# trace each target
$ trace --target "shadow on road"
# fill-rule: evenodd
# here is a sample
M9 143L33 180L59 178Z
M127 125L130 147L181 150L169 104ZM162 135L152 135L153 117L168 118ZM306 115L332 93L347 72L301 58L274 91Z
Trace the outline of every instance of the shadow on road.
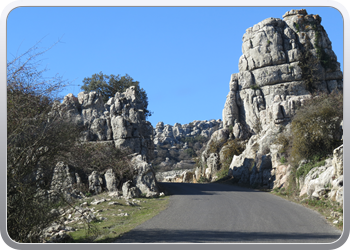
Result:
M194 230L172 230L157 229L153 230L133 230L115 241L115 243L160 243L158 242L167 243L181 243L185 242L194 243L214 242L221 243L229 242L234 243L263 243L270 242L279 243L277 242L286 243L317 243L330 243L336 241L340 237L339 235L325 234L320 234L280 233L248 232L234 232L216 231Z

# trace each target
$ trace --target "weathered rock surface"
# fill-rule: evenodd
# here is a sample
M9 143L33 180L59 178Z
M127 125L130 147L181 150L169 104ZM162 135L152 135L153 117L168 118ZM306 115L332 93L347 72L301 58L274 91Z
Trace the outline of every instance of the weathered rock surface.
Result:
M131 159L131 162L134 167L136 173L133 181L135 186L136 186L141 194L145 194L147 198L148 197L151 197L159 195L159 191L156 182L155 174L151 164L148 163L142 159L141 155L137 155Z
M162 170L189 169L195 167L195 163L192 158L195 152L199 152L202 147L214 132L222 128L222 122L220 119L216 120L213 119L209 121L200 121L196 120L188 124L180 125L182 124L177 123L173 126L159 122L154 130L155 158L154 164L158 166ZM190 152L191 156L185 152ZM189 140L192 143L188 143Z
M204 165L208 165L208 160L210 156L210 142L220 142L219 148L228 140L237 139L246 141L246 148L241 155L233 157L228 174L234 177L237 182L257 187L264 187L269 188L285 186L290 166L285 166L280 162L281 158L278 152L278 145L274 145L275 138L280 132L281 125L289 130L290 119L295 113L298 106L302 105L304 101L311 96L310 90L330 93L335 90L343 91L343 76L327 34L321 24L321 18L317 15L308 15L306 10L293 10L288 12L283 16L283 20L276 18L268 18L257 24L247 29L243 37L242 54L239 60L239 73L232 74L229 85L229 91L222 114L223 128L213 133L206 149L201 156L202 168L195 170L198 176L209 175L210 169L204 170ZM304 60L306 50L316 59L320 50L328 56L328 63L321 63L319 59L311 66L315 72L313 84L308 85L308 80L303 73L300 62ZM342 172L342 165L341 158L335 157L335 162L340 176ZM223 154L219 154L219 162L223 162ZM341 147L337 150L341 153Z
M107 103L103 103L102 96L95 92L80 92L76 98L71 94L66 95L62 103L55 103L60 107L56 110L65 111L66 117L84 126L88 129L84 130L82 141L113 141L116 148L127 148L134 153L140 154L145 160L149 161L153 159L153 152L154 148L153 139L153 128L149 121L145 121L144 107L141 101L137 97L136 88L132 86L122 93L117 92L114 97L110 98Z
M318 198L325 197L343 204L343 175L339 173L340 162L344 161L343 160L343 150L342 152L343 145L333 151L333 157L326 160L325 165L320 167L316 167L310 170L308 174L304 177L299 178L300 192L300 196L306 195L311 198ZM343 166L341 163L341 168Z
M187 183L191 183L195 182L195 179L193 175L194 169L182 169L180 170L176 170L161 172L156 173L156 178L158 182L168 182Z
M198 136L199 135L209 138L213 132L222 127L222 123L221 119L215 120L214 119L209 121L205 120L206 121L200 121L196 120L188 124L182 124L176 123L172 126L167 124L165 126L163 122L158 122L154 131L154 145L170 144L173 146L176 144L181 144L181 138Z

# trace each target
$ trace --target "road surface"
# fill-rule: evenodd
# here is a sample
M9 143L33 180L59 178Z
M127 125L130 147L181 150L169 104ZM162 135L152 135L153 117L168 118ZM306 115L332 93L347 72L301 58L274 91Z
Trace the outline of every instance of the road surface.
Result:
M215 183L202 184L182 183L162 183L161 185L171 193L169 207L154 217L122 236L116 243L245 243L331 243L340 238L342 232L327 224L325 219L315 212L302 206L265 192L261 192L241 187Z

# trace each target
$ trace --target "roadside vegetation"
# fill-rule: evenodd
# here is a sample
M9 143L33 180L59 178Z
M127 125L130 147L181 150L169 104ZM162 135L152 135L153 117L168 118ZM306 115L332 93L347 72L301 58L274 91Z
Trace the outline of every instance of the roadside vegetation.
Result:
M127 200L120 198L110 198L107 193L101 193L103 194L96 195L85 200L86 204L84 206L95 211L97 219L90 223L90 228L87 228L85 224L77 222L68 225L76 229L76 231L70 233L71 238L70 243L110 243L114 242L125 233L131 230L137 226L157 215L161 211L167 208L169 199L169 196L165 196L157 198L138 198ZM104 198L106 201L96 205L90 204L95 200L100 200ZM81 205L81 201L73 206ZM110 205L111 202L115 202L115 204Z
M305 195L303 197L299 197L300 188L299 183L299 179L304 177L309 173L311 169L325 165L325 159L331 157L334 149L343 144L342 140L341 123L343 119L343 96L341 92L334 92L330 94L322 93L318 95L313 95L311 99L307 100L297 111L295 115L292 119L290 131L284 129L274 142L281 145L280 154L281 156L280 161L284 164L290 164L293 168L286 188L277 189L273 189L272 193L292 201L299 203L320 213L333 225L342 230L343 224L342 220L343 212L342 206L337 202L322 198L318 199L310 198Z
M42 231L58 219L59 214L51 212L58 208L68 208L72 201L66 199L63 190L56 190L55 200L51 194L51 182L56 162L65 161L68 165L73 167L85 183L91 171L98 171L101 175L109 168L113 169L120 187L122 183L133 176L133 169L129 163L128 152L97 143L84 143L80 141L82 131L86 129L82 124L71 121L65 110L59 109L57 104L62 100L60 94L70 83L57 76L50 78L46 76L47 70L42 68L41 57L46 51L39 50L39 42L23 54L12 59L7 62L7 211L7 230L10 238L16 242L25 243L41 242ZM102 74L84 79L84 86L88 91L100 86L103 93L107 91L105 96L109 96L111 91L123 90L123 87L135 86L139 92L140 101L147 104L147 95L131 77L107 76ZM91 196L87 184L75 188L87 196ZM85 223L86 228L92 228L90 223ZM146 117L151 115L150 111L146 110ZM109 86L104 80L109 79Z

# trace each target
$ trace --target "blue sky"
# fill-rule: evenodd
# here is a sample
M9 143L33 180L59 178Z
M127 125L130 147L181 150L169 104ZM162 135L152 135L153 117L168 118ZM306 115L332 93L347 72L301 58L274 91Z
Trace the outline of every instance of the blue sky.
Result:
M148 119L154 127L159 121L172 125L178 122L183 124L198 120L221 119L224 105L229 89L230 74L238 73L238 60L242 53L242 38L247 28L269 17L282 18L283 14L292 9L299 9L304 7L21 7L10 12L7 22L7 55L9 60L22 53L41 40L40 47L48 48L58 40L61 41L43 56L43 65L49 69L47 76L58 74L71 83L71 86L62 92L63 96L69 93L76 95L80 92L83 79L101 71L105 74L123 75L128 74L136 80L140 82L140 86L146 90L149 101L149 108L154 114ZM311 14L319 14L322 18L322 24L327 32L338 60L343 67L343 20L340 12L330 7L311 7L305 9Z

